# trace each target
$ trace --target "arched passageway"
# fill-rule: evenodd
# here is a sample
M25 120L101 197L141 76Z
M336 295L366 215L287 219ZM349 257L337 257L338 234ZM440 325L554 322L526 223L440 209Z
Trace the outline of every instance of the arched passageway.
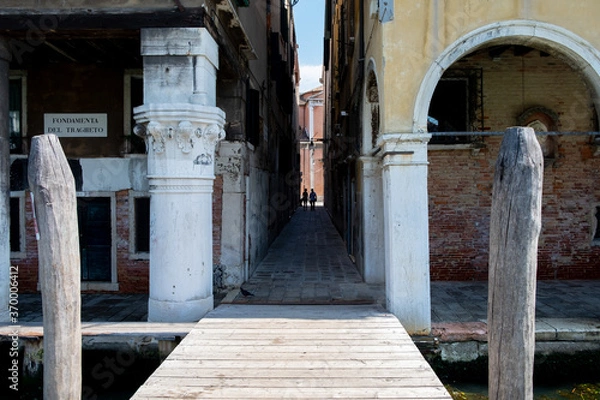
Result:
M543 211L543 224L538 257L538 279L596 279L600 277L598 229L598 214L600 195L596 182L596 172L600 163L594 132L598 131L597 111L600 64L597 52L591 45L562 28L528 21L511 21L484 27L465 36L446 49L429 70L419 92L415 114L415 129L426 129L433 135L428 147L428 182L431 280L482 280L487 278L487 254L492 182L495 161L504 128L515 125L528 125L536 129L545 157Z

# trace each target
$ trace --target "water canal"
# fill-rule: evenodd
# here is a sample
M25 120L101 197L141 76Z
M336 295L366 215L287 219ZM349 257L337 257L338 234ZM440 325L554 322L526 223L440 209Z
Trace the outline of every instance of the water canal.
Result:
M152 373L159 365L158 359L142 358L138 359L126 368L119 368L119 365L107 364L106 360L116 359L117 355L114 351L102 351L98 352L84 352L84 367L82 400L114 400L129 399L137 389ZM568 360L556 361L539 368L546 376L535 375L534 400L600 400L600 379L598 354L589 354L587 360ZM448 366L443 366L430 360L439 377L455 400L484 400L488 399L486 381L487 367L484 362L479 361ZM37 376L22 383L18 396L11 398L11 393L2 391L0 397L4 399L42 399L42 387L41 370Z

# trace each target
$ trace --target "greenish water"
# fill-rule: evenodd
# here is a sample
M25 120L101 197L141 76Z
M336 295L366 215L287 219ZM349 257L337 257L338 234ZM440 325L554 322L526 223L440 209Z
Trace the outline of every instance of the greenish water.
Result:
M565 400L596 400L600 399L600 382L593 384L564 384L556 386L539 386L534 387L534 400L554 400L558 399ZM488 389L486 385L465 383L465 384L455 383L451 385L445 385L452 396L454 400L483 400L488 399Z
M579 351L573 354L557 353L546 355L536 355L534 366L534 374L533 379L535 400L600 400L600 351L596 350ZM440 355L434 351L425 351L424 355L440 379L446 386L454 400L487 400L488 366L487 357L480 357L475 360L466 362L448 362L442 361Z

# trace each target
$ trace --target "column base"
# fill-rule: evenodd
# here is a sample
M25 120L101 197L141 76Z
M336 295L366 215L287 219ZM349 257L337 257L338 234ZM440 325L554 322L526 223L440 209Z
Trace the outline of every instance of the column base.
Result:
M214 309L214 297L212 296L202 299L190 300L177 302L164 300L159 300L150 298L148 304L148 322L197 322L202 318L210 311Z

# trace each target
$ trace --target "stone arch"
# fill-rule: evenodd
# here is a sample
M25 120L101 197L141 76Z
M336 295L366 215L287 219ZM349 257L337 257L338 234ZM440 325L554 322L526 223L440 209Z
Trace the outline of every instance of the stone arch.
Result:
M476 50L493 45L506 43L524 45L537 48L563 59L570 65L579 71L590 86L596 109L600 106L600 52L584 39L562 27L542 22L530 20L511 20L499 22L481 27L461 37L442 52L427 71L417 94L413 117L413 132L427 132L427 116L430 102L437 84L445 71L453 64L464 56Z
M365 84L363 119L363 154L368 154L375 148L380 130L380 113L379 92L378 81L375 68L375 64L373 60L370 60L367 68Z

